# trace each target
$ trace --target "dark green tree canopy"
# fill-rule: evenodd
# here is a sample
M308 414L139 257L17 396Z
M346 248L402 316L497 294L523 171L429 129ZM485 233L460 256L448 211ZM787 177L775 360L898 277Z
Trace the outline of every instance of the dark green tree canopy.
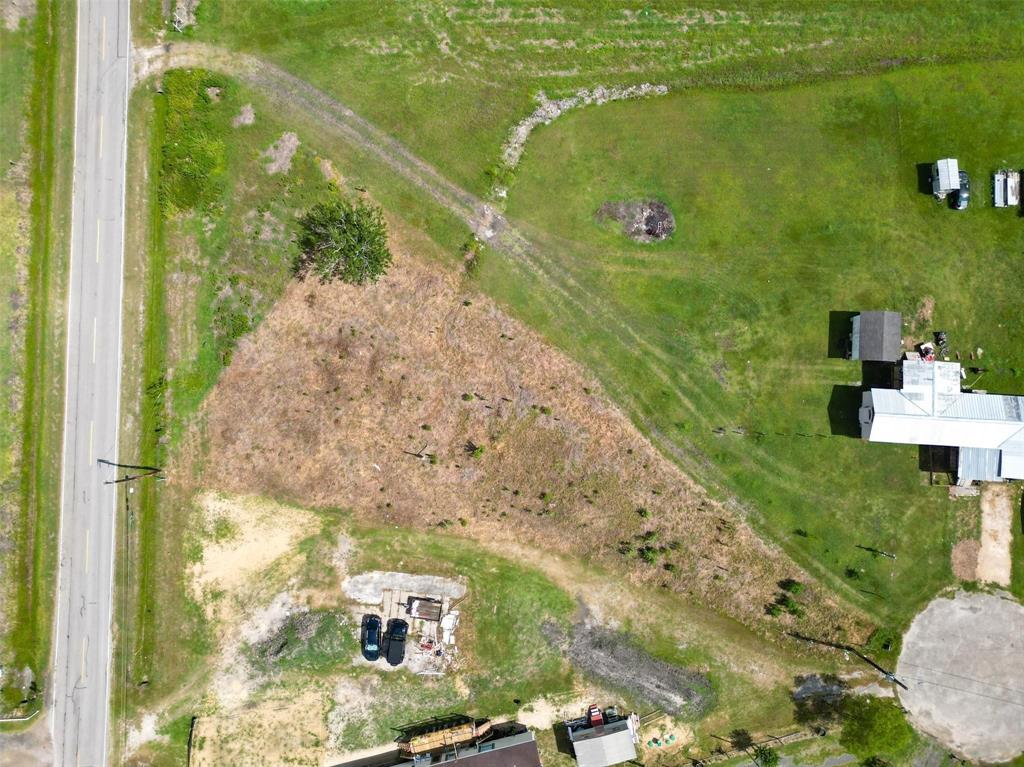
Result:
M777 767L780 760L776 751L768 746L762 745L755 745L753 751L754 762L760 767Z
M840 743L856 755L863 757L898 754L913 742L913 733L901 711L893 702L867 696L849 698L844 705L842 715L843 728L840 737Z
M355 204L339 196L335 196L316 205L300 219L300 229L297 239L299 250L294 266L295 274L301 278L313 274L323 283L339 280L358 285L375 282L385 273L393 260L387 245L386 225L380 208L361 201Z

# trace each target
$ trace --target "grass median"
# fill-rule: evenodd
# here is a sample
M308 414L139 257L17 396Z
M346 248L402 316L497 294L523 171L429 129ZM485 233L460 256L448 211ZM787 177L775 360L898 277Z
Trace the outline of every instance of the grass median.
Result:
M23 281L23 334L19 339L23 352L23 365L10 360L12 370L20 366L20 411L4 418L11 430L5 437L13 448L11 480L4 483L5 502L15 510L12 528L14 545L8 562L12 595L4 652L14 668L30 670L34 685L23 679L27 687L18 701L5 689L4 700L23 716L40 708L50 652L58 524L60 511L64 382L65 305L70 239L74 89L64 85L74 81L75 53L75 8L65 3L40 1L30 27L32 39L10 40L10 45L25 46L30 52L23 62L32 76L23 132L27 158L27 181L31 194L27 218L29 250ZM18 150L6 135L4 151L13 158ZM5 111L20 106L16 97L5 105ZM6 73L6 82L14 86L14 74Z

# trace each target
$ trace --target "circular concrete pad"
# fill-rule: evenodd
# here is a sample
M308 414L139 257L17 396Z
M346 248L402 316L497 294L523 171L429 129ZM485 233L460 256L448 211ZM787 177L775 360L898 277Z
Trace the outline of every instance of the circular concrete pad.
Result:
M896 670L897 677L910 689L897 691L913 725L962 756L972 760L995 763L1009 761L1024 751L1024 606L1011 599L987 594L959 592L954 599L938 598L914 619L905 637Z

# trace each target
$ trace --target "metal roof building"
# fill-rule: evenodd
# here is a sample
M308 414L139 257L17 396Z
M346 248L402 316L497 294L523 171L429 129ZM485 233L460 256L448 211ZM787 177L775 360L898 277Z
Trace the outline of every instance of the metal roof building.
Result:
M603 724L579 729L569 728L569 733L577 763L581 767L608 767L635 759L636 755L635 744L638 738L632 716Z
M859 415L862 437L868 441L954 447L958 448L958 482L1024 479L1024 397L961 392L961 367L959 363L903 360L903 384L900 390L874 388L864 393Z
M852 328L850 354L851 359L872 362L895 362L902 356L902 318L900 313L889 311L866 311L851 317Z

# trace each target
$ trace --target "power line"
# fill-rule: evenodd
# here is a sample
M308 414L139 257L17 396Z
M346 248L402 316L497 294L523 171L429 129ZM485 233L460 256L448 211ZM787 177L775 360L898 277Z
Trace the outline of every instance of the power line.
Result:
M934 673L941 674L992 687L998 687L1008 691L1024 695L1024 690L1014 688L999 684L961 675L956 674L952 672L935 669L923 666L906 661L903 661L902 665L910 666Z
M929 684L935 686L941 687L966 694L984 698L1024 708L1024 702L1016 701L969 690L924 679L906 676L903 678L923 684Z

